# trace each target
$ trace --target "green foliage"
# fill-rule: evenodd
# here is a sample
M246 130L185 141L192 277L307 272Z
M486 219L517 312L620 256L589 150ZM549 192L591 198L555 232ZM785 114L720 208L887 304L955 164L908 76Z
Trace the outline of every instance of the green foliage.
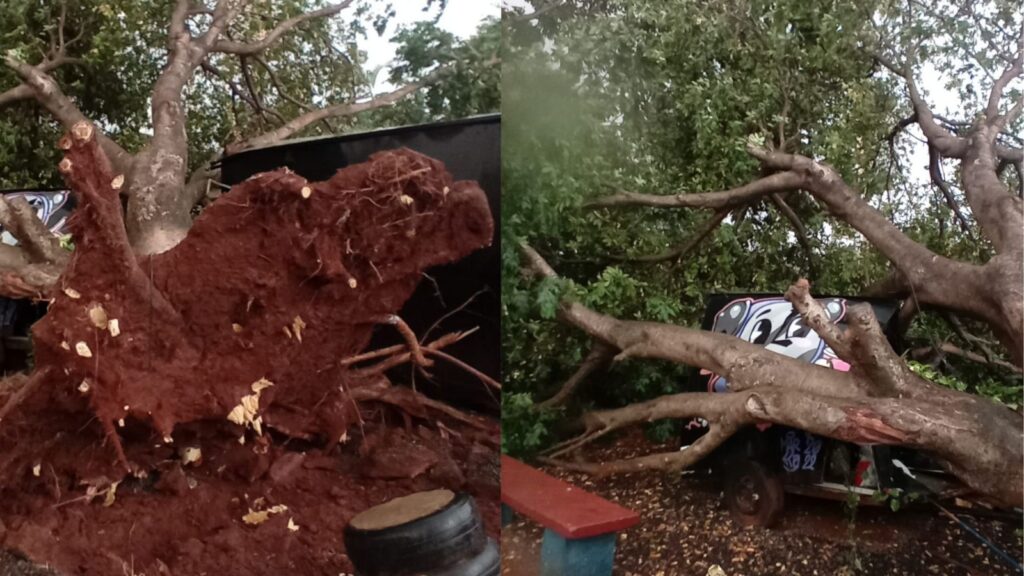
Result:
M679 428L679 422L675 420L661 420L650 423L645 426L645 434L649 440L655 443L665 443L669 441L677 435Z
M521 393L502 393L502 452L519 457L528 457L547 444L550 439L550 434L548 428L556 419L557 415L552 411L541 411L537 410L529 394Z
M381 34L396 11L390 4L361 0L332 18L311 18L257 56L211 55L208 62L215 71L199 70L186 88L190 168L196 168L232 142L266 131L307 111L309 107L372 98L374 73L367 69L363 43L368 34ZM130 153L141 149L151 133L150 93L166 62L167 35L174 0L68 0L64 2L13 0L0 4L0 47L34 65L49 48L51 35L57 33L61 4L67 6L63 36L70 41L67 55L78 59L77 64L61 66L52 75L88 118L93 119ZM392 80L397 85L415 80L437 65L453 64L454 72L424 91L387 110L315 123L294 136L303 137L398 125L496 111L499 103L497 66L483 64L494 56L499 40L497 23L482 26L478 35L463 41L429 23L418 24L396 34L398 60ZM55 168L60 155L54 144L63 130L35 104L27 101L5 107L0 116L0 188L61 186L62 182ZM282 20L325 6L326 0L256 0L231 24L230 35L238 41L260 38ZM248 93L248 85L259 96L265 113L259 113L232 92L225 79ZM0 92L16 84L16 77L5 67L0 65ZM444 6L444 0L423 0L418 7ZM195 26L206 28L210 16L195 16Z
M399 31L392 40L400 45L396 51L396 61L389 77L390 83L396 86L419 80L442 65L449 69L439 80L392 107L366 115L364 122L372 126L411 124L499 111L501 99L500 90L500 23L495 19L487 19L479 26L475 35L464 42L430 22L420 22Z
M910 369L920 376L944 387L963 392L969 392L987 397L1014 410L1020 409L1022 402L1022 380L1019 374L1012 376L998 372L979 370L975 367L970 374L962 377L957 374L941 371L930 365L915 361L910 359L907 364Z
M993 30L1019 30L1020 20L1003 0L990 0L977 16L986 28L980 41L968 27L950 25L957 7L945 2L907 14L905 2L862 3L851 0L731 0L724 2L680 0L569 0L533 19L506 18L503 78L502 299L506 389L544 399L574 371L589 347L583 336L552 321L559 294L571 296L601 312L624 318L699 325L706 294L716 292L782 292L796 277L810 277L818 294L856 295L888 273L889 263L855 230L832 217L806 193L790 193L785 199L805 226L812 255L797 241L789 221L767 200L735 211L686 258L650 264L630 261L630 257L660 253L687 240L709 215L700 211L638 208L586 209L585 202L619 191L668 194L723 190L764 175L743 148L750 142L777 146L828 162L859 192L913 238L944 256L981 263L990 256L990 248L955 227L942 196L904 175L910 152L907 138L898 138L890 155L887 133L908 111L905 86L877 63L872 52L881 51L902 62L902 46L919 43L918 61L949 70L986 63L1001 66L989 53L989 44L1010 45ZM584 388L576 408L616 406L680 390L685 379L682 367L629 361L617 364ZM991 370L970 369L955 359L947 359L938 371L970 391L991 396L1013 407L1020 407L1020 378ZM565 279L571 290L547 281L538 283L521 276L516 250L520 241L530 242ZM909 348L949 340L950 327L924 313L906 339ZM954 81L965 104L977 104L970 81ZM975 68L963 77L977 79L985 73ZM985 329L973 326L974 333L991 338Z
M905 508L908 504L921 500L922 494L918 492L907 492L898 488L888 488L888 489L876 491L872 496L872 500L877 503L887 505L892 512L897 512L901 509Z
M858 573L862 571L863 567L856 536L856 524L860 501L860 496L852 490L848 489L844 501L844 509L846 518L847 548L844 552L844 557L845 567L849 572Z

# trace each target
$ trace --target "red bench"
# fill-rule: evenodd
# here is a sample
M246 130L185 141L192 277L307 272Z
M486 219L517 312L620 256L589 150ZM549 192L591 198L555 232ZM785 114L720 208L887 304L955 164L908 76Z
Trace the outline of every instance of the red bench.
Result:
M610 576L614 559L616 532L638 524L639 516L634 512L544 473L510 457L501 456L501 480L503 524L511 520L511 511L527 517L545 527L541 556L541 576Z

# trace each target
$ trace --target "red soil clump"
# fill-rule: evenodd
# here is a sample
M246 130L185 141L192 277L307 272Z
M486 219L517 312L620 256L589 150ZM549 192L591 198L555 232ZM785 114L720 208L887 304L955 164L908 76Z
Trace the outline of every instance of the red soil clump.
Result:
M472 182L453 182L441 163L409 150L384 151L317 184L284 170L260 174L235 187L204 211L182 243L164 254L138 259L128 245L117 191L121 184L86 127L61 140L67 154L60 167L80 202L69 224L77 247L46 316L33 327L37 369L24 387L0 392L1 405L17 403L0 421L0 543L68 574L331 574L351 570L341 542L341 527L357 512L401 494L438 487L466 490L477 497L490 533L497 534L497 423L436 405L408 389L393 387L381 373L341 363L367 346L375 325L390 319L414 290L426 268L458 259L491 242L493 226L484 193ZM261 523L244 522L247 513L274 511Z

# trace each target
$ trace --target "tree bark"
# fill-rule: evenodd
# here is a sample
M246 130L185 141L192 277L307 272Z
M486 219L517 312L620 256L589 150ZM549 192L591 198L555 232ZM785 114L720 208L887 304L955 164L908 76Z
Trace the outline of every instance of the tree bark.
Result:
M1005 506L1021 506L1024 501L1024 421L1020 414L987 399L939 387L909 371L889 345L869 308L850 307L850 326L845 334L829 323L803 283L797 283L786 295L805 319L854 368L847 373L790 359L733 337L658 323L619 320L596 312L576 302L563 301L558 319L579 329L592 338L623 351L620 357L656 358L703 368L729 379L731 393L686 393L668 396L614 410L585 414L586 431L578 440L568 443L573 449L623 426L667 418L703 417L710 422L710 432L688 450L605 463L554 462L560 465L592 473L618 473L650 469L678 470L700 460L741 427L768 421L840 440L868 444L896 444L918 448L936 457L958 478L975 491ZM537 252L525 244L521 248L526 269L540 277L556 274Z

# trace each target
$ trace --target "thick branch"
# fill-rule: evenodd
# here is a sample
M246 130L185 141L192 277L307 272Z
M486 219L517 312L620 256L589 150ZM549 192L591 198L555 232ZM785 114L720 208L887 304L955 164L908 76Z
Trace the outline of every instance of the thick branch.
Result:
M592 374L607 367L611 362L614 355L617 351L600 341L595 341L590 351L578 368L563 385L556 394L537 404L541 408L550 408L563 405L575 392L578 387Z
M774 385L837 396L871 395L874 387L870 382L850 374L811 364L771 352L762 347L731 336L660 323L622 320L601 314L575 302L563 302L559 314L561 320L581 330L591 337L621 351L616 359L620 360L629 357L661 359L707 369L726 378L732 391ZM529 246L523 245L521 251L528 268L533 274L552 277L556 276L541 256Z
M419 81L402 86L392 91L362 102L343 103L313 110L300 115L279 127L264 133L233 144L228 147L228 153L232 154L246 149L267 146L277 143L304 129L314 123L328 118L349 116L392 105L423 87L437 80L446 72L448 68L440 68Z
M596 199L585 204L588 207L644 206L655 207L696 208L707 208L719 210L736 207L741 204L755 200L772 193L783 192L798 189L804 184L804 179L793 170L774 174L733 189L713 192L668 195L644 194L625 192Z
M23 255L19 257L20 249L4 246L0 253L0 296L18 299L22 298L39 299L45 299L49 297L63 270L61 266L48 263L28 263Z
M855 228L877 249L903 272L923 302L960 309L969 304L947 290L943 290L933 282L934 277L940 274L963 286L970 286L979 271L979 267L949 259L936 254L908 237L887 218L844 182L842 178L832 167L805 157L749 146L748 151L769 167L797 172L803 176L805 189L827 206L832 214Z
M257 41L252 43L242 43L229 40L218 40L213 47L213 51L241 55L252 55L257 54L265 50L275 43L285 33L293 29L304 22L314 19L332 16L347 8L353 0L346 0L308 13L301 14L283 21Z
M828 316L818 302L810 296L808 282L802 279L790 287L785 296L804 319L840 357L849 362L857 373L863 374L881 395L907 397L921 397L934 393L934 385L911 372L892 348L877 321L870 305L866 303L854 304L848 307L846 317L846 332L842 331Z
M964 193L973 215L985 237L991 242L997 253L1010 253L1021 254L1022 243L1021 232L1024 227L1024 208L1020 199L1012 193L998 177L997 170L999 162L995 147L995 138L998 132L997 126L981 123L972 129L970 142L962 163L962 181Z
M19 85L0 93L0 108L19 101L34 99L34 93L30 87L24 84L19 84Z
M35 211L24 198L16 198L11 201L0 195L0 225L13 236L17 239L20 245L33 262L49 263L63 265L69 258L68 252L61 247L59 241L55 236L39 219Z
M987 121L992 122L996 122L999 117L999 103L1002 98L1004 90L1009 83L1024 72L1024 29L1023 27L1018 40L1018 49L1012 63L1000 76L993 85L990 92L985 113Z
M938 124L931 110L918 91L910 65L901 68L888 59L880 55L875 55L877 61L898 76L904 78L908 89L908 93L916 116L917 122L928 141L942 152L944 156L961 158L966 148L966 140L955 135Z
M34 99L41 105L59 122L68 129L81 122L88 120L70 98L64 94L57 83L48 72L69 59L54 60L39 66L32 66L7 55L4 62L7 67L13 70L30 90ZM113 165L123 174L131 164L132 157L115 142L104 135L98 134L98 142ZM23 96L25 92L20 87L14 89L14 96Z

